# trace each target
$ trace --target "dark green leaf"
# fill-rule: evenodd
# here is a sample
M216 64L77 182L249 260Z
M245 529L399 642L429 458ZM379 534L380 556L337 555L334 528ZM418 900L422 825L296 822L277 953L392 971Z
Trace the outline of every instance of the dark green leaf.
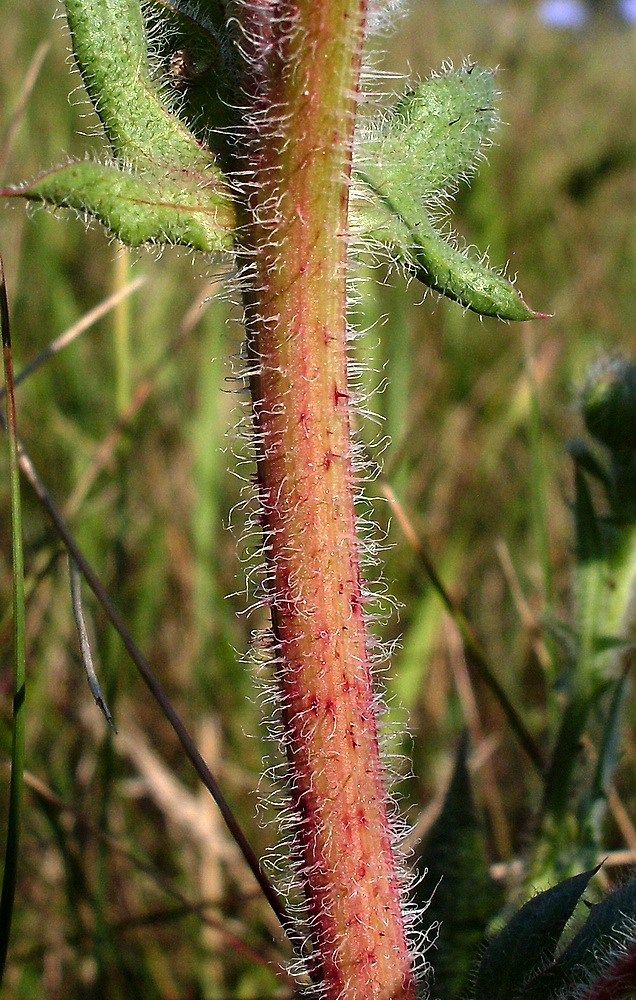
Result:
M636 882L630 882L615 891L599 904L591 906L588 919L559 958L530 981L519 1000L545 1000L558 996L569 997L581 994L581 984L591 982L604 973L611 962L611 955L617 951L617 944L628 944L634 940L634 930L636 915Z
M233 97L236 89L236 70L232 63L236 50L224 39L225 25L220 4L184 8L166 0L146 0L143 11L147 21L154 63L161 67L163 80L178 99L179 114L188 121L190 129L202 145L221 148L225 154L223 138L236 120ZM209 122L214 122L216 128L210 131Z
M474 1000L511 1000L522 996L525 984L552 959L563 931L586 887L598 868L575 876L537 895L522 907L489 945L480 963L475 982Z
M607 470L592 452L585 443L579 440L575 440L570 442L567 447L568 451L575 463L603 484L609 494L611 487L611 481Z
M467 765L468 741L463 737L453 776L441 813L418 852L417 863L420 879L416 888L417 901L422 911L426 927L440 925L434 960L434 994L442 1000L451 1000L463 987L488 924L501 905L501 892L490 876L484 853L483 838L474 805ZM428 904L431 892L436 885L432 898Z
M627 674L625 670L614 684L611 701L606 712L603 724L602 736L598 742L597 759L594 775L588 792L582 796L579 808L579 827L581 831L581 839L585 838L587 850L597 853L601 849L603 820L606 814L609 790L620 755L624 704L627 692Z

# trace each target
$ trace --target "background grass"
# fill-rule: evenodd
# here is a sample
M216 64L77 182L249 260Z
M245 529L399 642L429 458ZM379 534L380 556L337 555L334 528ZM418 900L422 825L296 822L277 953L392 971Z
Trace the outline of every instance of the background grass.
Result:
M383 556L388 591L402 607L380 631L385 643L402 638L386 680L396 732L396 749L413 757L414 778L402 783L404 809L412 819L445 788L458 731L467 723L473 736L475 786L485 816L491 862L508 862L524 851L540 787L490 694L467 671L455 630L424 570L419 552L385 502L388 488L455 599L465 610L492 664L539 744L549 730L545 694L555 674L541 625L546 608L568 617L572 569L571 470L565 444L583 433L574 402L588 363L601 351L632 350L636 291L636 122L634 88L636 33L606 18L581 36L551 31L537 23L531 3L414 0L412 13L389 42L388 66L425 75L447 58L500 66L504 127L477 179L457 198L455 224L466 238L518 276L527 302L555 318L517 328L467 315L393 276L363 287L363 321L385 319L355 344L369 390L387 381L369 405L385 419L381 427L365 422L360 433L385 471L368 490L369 502L390 546ZM79 219L2 205L0 233L11 303L16 370L109 293L141 274L146 282L127 302L40 369L18 392L19 432L42 477L197 740L259 852L275 847L274 807L264 806L260 824L256 817L263 729L246 651L264 613L248 614L240 555L245 522L233 427L241 400L232 390L230 357L240 350L241 333L219 283L183 253L125 254ZM18 998L201 998L289 996L291 986L257 961L288 954L271 916L161 716L88 593L85 598L100 678L120 733L114 740L94 706L79 662L62 551L31 492L25 487L29 691L25 828L6 995ZM64 158L99 146L94 119L68 66L67 38L49 0L0 1L0 120L2 183L17 182ZM0 734L3 761L9 760L11 559L6 452L0 460ZM618 786L623 791L607 829L607 850L636 846L619 808L633 814L633 719L629 719ZM28 68L39 45L47 44L42 68L14 129ZM8 768L0 771L0 809L7 801ZM190 905L206 901L207 923Z

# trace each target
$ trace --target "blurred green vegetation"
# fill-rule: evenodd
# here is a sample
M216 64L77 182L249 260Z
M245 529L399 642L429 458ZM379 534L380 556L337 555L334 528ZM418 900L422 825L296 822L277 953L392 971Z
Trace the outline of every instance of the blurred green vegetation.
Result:
M526 847L541 787L489 690L467 669L456 631L425 571L416 538L468 619L498 677L541 748L550 730L545 697L559 667L542 623L546 614L570 618L573 554L573 472L565 445L584 434L575 399L588 364L602 351L632 351L636 291L636 122L634 90L636 32L609 21L577 36L540 26L529 3L413 2L413 10L387 42L389 67L425 75L445 59L499 66L504 126L478 176L456 198L454 223L461 234L515 274L528 304L555 317L516 328L471 315L379 270L362 287L362 334L354 346L367 392L387 383L367 404L384 422L360 421L362 438L385 472L364 491L387 541L383 573L400 613L387 601L388 622L379 631L385 644L401 637L386 679L393 748L412 757L413 777L401 782L402 806L413 821L444 792L459 731L466 724L472 734L474 791L485 816L490 861L506 868ZM126 303L49 361L18 390L20 435L39 472L197 740L259 853L276 846L275 808L266 804L258 822L256 785L266 801L269 780L259 778L264 731L251 667L245 660L251 633L266 623L244 592L242 479L250 469L237 463L235 426L242 399L233 390L231 357L240 351L241 329L213 265L178 252L128 254L69 214L26 210L22 203L2 206L0 244L8 277L16 370L101 300L137 275L146 280ZM84 595L100 678L121 734L113 740L94 705L78 658L65 561L51 527L29 488L25 486L26 559L32 587L28 608L29 674L25 832L5 995L17 998L200 998L290 996L292 987L256 959L287 956L287 948L208 799L91 596ZM0 0L0 111L2 184L23 180L68 156L100 148L97 123L69 66L68 41L53 2ZM7 466L2 455L0 737L6 762L10 740L10 537ZM636 849L632 710L606 831L606 852ZM38 51L44 59L30 94L24 88ZM8 770L0 772L0 809L5 809ZM186 903L207 902L207 923ZM386 495L396 495L401 509L391 511Z

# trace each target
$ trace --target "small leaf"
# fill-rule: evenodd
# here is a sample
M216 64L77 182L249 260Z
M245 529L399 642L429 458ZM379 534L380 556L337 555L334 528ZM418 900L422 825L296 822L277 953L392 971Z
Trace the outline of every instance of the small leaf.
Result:
M395 252L401 263L425 285L479 314L514 321L525 321L540 316L528 307L510 282L484 264L469 257L436 231L422 210L407 211L405 218L395 205L388 204L384 195L384 204L379 201L369 209L365 206L361 214L358 202L352 205L353 218L352 227L359 235L362 229L367 239L387 246Z
M632 456L636 447L636 362L620 356L602 358L590 369L582 394L582 411L588 432L612 452L621 455Z
M1 190L0 196L22 197L56 206L75 209L99 220L113 234L130 246L152 243L180 244L207 252L217 252L231 249L234 218L233 209L224 191L205 183L201 176L183 171L165 171L161 177L146 177L124 172L117 168L86 160L56 169L21 187Z
M369 130L358 146L353 172L354 182L351 199L352 230L366 249L377 243L388 247L408 270L429 287L481 314L512 320L528 320L538 315L528 308L510 282L454 245L435 228L430 216L440 214L440 207L472 170L499 119L494 106L497 94L491 73L467 63L459 69L431 79L401 99L380 124Z
M579 655L579 650L581 639L577 631L565 621L561 621L553 616L546 616L543 621L545 628L560 645L564 662L565 660L566 673L576 666ZM627 653L633 650L635 645L634 641L611 635L598 635L593 637L590 646L590 652L594 660L601 660L609 652Z
M575 506L577 553L577 563L580 565L588 563L596 563L603 559L605 554L598 521L587 482L581 469L577 464L575 471L575 485L576 489Z
M615 636L598 636L594 638L592 646L593 655L601 657L608 652L614 652L627 653L634 650L635 645L634 641L620 638Z
M174 23L180 24L187 23L193 39L201 41L203 33L210 35L222 32L225 26L226 17L225 6L227 0L207 0L203 3L195 5L178 0L146 0L146 8L153 8L168 20L174 16Z
M601 844L603 820L606 814L611 782L621 753L622 726L627 689L627 672L626 669L614 684L611 701L605 714L601 737L598 741L597 758L595 770L589 790L581 796L579 808L579 827L581 831L580 840L584 842L588 851L598 853Z
M434 995L444 1000L455 997L464 985L489 922L499 910L501 892L490 875L484 852L483 836L475 809L467 764L468 742L465 735L461 743L452 779L440 815L432 827L425 842L419 849L416 863L420 878L415 890L416 899L427 927L437 925L442 927L436 945L434 965ZM436 886L429 903L430 886Z
M512 1000L523 995L523 986L552 959L562 933L578 902L592 877L599 869L595 869L575 876L537 895L522 907L490 944L483 956L476 976L474 996L475 1000Z

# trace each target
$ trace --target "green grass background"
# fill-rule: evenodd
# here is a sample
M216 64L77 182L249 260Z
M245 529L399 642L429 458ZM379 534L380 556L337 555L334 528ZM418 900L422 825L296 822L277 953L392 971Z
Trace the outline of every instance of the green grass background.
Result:
M491 697L466 671L454 629L424 571L416 548L383 498L388 486L397 494L407 521L472 623L500 679L540 744L547 737L546 691L554 678L540 627L547 608L568 617L573 556L572 473L566 443L583 432L575 401L588 364L601 352L633 351L636 292L636 33L607 18L580 35L551 31L537 23L532 3L413 2L411 14L387 42L389 68L420 74L467 55L499 70L504 126L478 176L457 198L455 224L465 238L517 275L526 301L554 318L517 328L478 318L393 276L375 271L363 289L363 326L379 323L355 343L369 391L387 382L370 404L383 426L361 422L361 434L386 471L365 491L389 546L382 556L388 589L400 606L380 632L386 644L400 637L386 679L396 748L412 758L414 777L403 783L403 808L413 820L443 790L460 728L468 723L476 750L474 776L492 862L507 862L523 852L539 786ZM200 745L259 853L277 845L273 806L256 818L263 735L252 669L243 658L264 613L245 614L241 488L233 430L237 405L228 358L240 351L241 328L205 263L178 252L123 254L95 225L21 204L1 205L0 244L8 279L16 370L107 295L135 276L146 277L141 291L40 369L18 392L19 433L40 474ZM65 561L49 524L28 487L24 489L28 591L28 787L20 878L5 991L12 998L199 998L291 996L291 987L258 960L287 954L281 935L169 729L89 594L85 595L98 671L121 735L113 740L91 699L77 653ZM97 126L69 63L68 40L53 1L0 2L0 119L2 183L18 182L67 157L100 147ZM0 458L0 810L7 798L11 705L11 571L7 454ZM624 808L633 814L633 735L629 720L618 784ZM47 45L42 68L15 126L29 65L40 45ZM629 826L609 820L607 850L631 847Z

